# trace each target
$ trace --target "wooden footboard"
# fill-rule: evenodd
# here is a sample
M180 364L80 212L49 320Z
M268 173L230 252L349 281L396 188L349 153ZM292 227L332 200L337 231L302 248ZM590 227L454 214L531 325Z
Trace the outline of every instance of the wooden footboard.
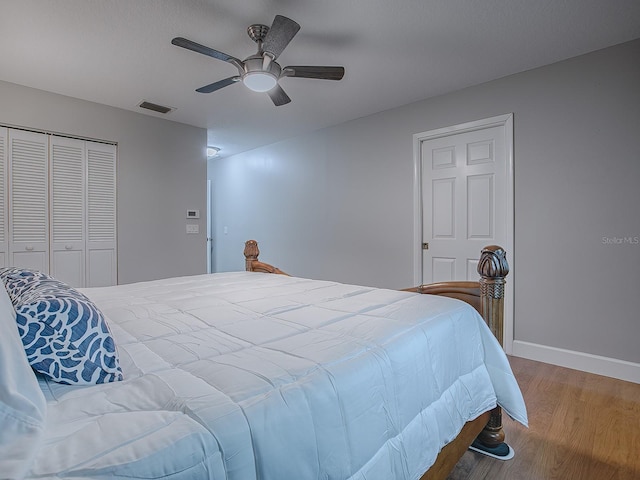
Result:
M477 269L480 276L480 281L458 281L437 283L409 288L404 291L445 296L461 300L471 305L480 313L499 342L503 345L504 287L509 268L506 258L506 253L501 247L493 245L482 249ZM504 432L502 428L502 412L499 406L466 423L459 436L442 449L434 464L420 480L444 480L454 467L462 455L472 443L482 449L493 452L500 456L501 446L509 448L504 442ZM245 243L246 270L287 275L286 273L271 265L258 260L259 252L256 240L250 240Z
M462 300L473 306L481 315L500 344L503 345L504 305L504 288L509 268L506 258L506 253L501 247L493 245L482 249L477 269L480 278L480 282L466 281L444 282L418 286L407 290L419 293L446 296ZM471 441L464 448L460 449L460 445L470 441L461 435L443 449L437 459L435 464L420 480L429 480L439 478L444 479L454 467L458 460L454 455L449 454L441 458L443 453L451 444L451 451L459 452L461 456L472 441L477 449L487 452L491 452L494 456L505 457L510 454L510 447L504 443L505 436L502 424L502 409L498 406L489 412L488 421L476 419L472 422L468 422L465 428L472 431L478 427L477 437L471 437ZM432 476L432 469L437 466L439 472L444 472L444 476ZM478 428L479 421L484 422L484 428Z
M503 344L504 292L505 278L510 270L506 258L506 253L501 247L493 245L482 249L477 269L480 278L480 282L470 281L456 281L435 283L411 288L405 290L419 293L446 296L462 300L471 305L480 313L502 346Z

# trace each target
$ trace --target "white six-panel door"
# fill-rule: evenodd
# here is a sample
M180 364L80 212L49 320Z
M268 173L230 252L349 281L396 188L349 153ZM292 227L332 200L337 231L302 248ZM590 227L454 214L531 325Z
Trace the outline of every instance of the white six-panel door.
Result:
M428 140L421 142L421 153L423 204L423 242L429 245L423 249L422 283L430 283L455 280L478 280L477 264L481 248L486 245L504 243L506 226L501 215L505 200L504 137L501 127L492 127Z
M507 252L507 259L513 266L513 217L514 213L513 194L512 115L505 115L414 135L415 191L414 239L415 243L414 277L416 285L455 280L478 280L477 265L481 249L485 246L495 244L502 246ZM514 277L512 272L507 284L505 303L505 349L510 353L513 335L513 290L511 283Z

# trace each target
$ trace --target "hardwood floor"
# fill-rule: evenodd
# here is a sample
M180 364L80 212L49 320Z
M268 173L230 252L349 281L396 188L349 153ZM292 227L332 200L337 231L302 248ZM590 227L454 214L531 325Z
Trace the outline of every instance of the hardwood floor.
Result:
M529 419L529 429L524 427L504 415L503 422L507 440L515 451L515 458L506 462L497 460L469 451L465 453L448 480L624 480L640 480L640 385L515 357L509 357L511 364L526 401Z

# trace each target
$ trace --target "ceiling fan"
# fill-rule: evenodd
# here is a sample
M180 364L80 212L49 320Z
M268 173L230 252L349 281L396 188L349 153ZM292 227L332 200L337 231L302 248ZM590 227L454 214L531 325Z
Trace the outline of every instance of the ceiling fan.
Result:
M288 66L283 68L275 61L300 29L300 25L287 17L276 15L271 27L260 24L255 24L248 27L247 32L251 39L258 44L258 52L242 61L235 57L197 43L182 37L173 38L171 44L230 63L238 69L238 74L196 89L199 93L210 93L240 81L251 90L258 92L266 92L277 107L288 103L292 101L279 84L279 80L284 77L312 78L316 79L339 80L343 78L345 70L340 66Z

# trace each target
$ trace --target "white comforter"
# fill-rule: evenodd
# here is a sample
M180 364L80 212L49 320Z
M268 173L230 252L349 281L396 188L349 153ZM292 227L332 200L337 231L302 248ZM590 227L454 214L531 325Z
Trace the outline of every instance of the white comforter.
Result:
M184 277L83 291L104 311L117 344L125 381L90 387L66 386L40 380L49 402L45 439L28 478L143 478L255 480L352 479L417 479L431 465L442 446L455 437L466 422L498 403L513 417L526 425L527 417L522 397L504 354L479 315L467 304L446 298L259 273L238 272Z

